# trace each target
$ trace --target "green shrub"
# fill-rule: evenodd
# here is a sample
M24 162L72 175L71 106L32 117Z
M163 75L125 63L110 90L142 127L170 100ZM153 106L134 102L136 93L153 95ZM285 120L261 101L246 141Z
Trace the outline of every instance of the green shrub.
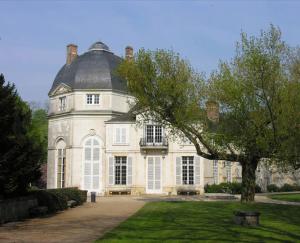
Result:
M270 192L279 192L279 187L278 186L274 184L271 184L267 186L267 191Z
M205 192L208 193L226 193L237 194L241 194L242 190L242 184L237 182L233 182L231 183L229 182L227 183L214 184L210 185L206 184L204 188ZM260 186L256 185L255 188L256 193L260 193L261 191L261 190Z
M30 193L32 194L37 198L39 206L44 206L48 207L48 211L49 213L53 213L59 211L64 210L68 208L67 202L71 200L72 200L76 201L77 205L80 205L86 202L87 196L87 191L83 191L76 188L61 188L57 189L37 190L34 190Z
M300 190L300 186L296 185L292 185L285 183L287 184L285 184L278 190L281 192L287 192L296 191Z

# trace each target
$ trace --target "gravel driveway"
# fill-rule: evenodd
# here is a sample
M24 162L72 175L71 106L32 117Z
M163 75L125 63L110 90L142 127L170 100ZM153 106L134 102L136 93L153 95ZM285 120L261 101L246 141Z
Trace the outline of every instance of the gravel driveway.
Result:
M74 243L81 242L91 242L99 238L106 232L115 227L130 216L139 210L145 203L143 200L137 200L132 197L125 197L118 196L114 197L101 197L97 198L97 203L85 203L84 205L61 212L53 216L45 218L39 218L31 219L21 222L8 223L0 226L0 242L24 242L28 243L57 242L70 242Z

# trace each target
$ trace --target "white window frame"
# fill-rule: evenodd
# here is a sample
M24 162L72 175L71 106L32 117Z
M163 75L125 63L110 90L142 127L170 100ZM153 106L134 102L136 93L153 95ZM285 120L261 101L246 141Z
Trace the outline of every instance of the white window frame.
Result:
M66 109L67 101L66 100L66 96L61 96L63 97L59 97L59 111L65 111Z
M86 94L86 105L99 105L100 103L100 94Z
M114 185L122 186L126 186L128 183L127 184L128 177L127 172L128 174L128 157L126 156L114 156ZM117 183L117 158L119 158L120 162L119 160L120 166L119 164L120 168L119 174L120 172L119 179L119 183ZM123 167L125 163L125 173L124 175L122 172L122 165ZM123 178L125 174L125 184L124 182ZM125 162L124 164L124 160L125 158Z
M182 156L181 159L181 165L182 181L182 185L195 185L195 160L194 156ZM186 176L187 178L185 183L184 181L184 162L186 160ZM192 184L191 181L191 176L192 178ZM190 166L191 168L192 166L192 172L191 170Z
M218 163L219 165L218 160L213 160L213 176L214 184L218 184L219 180L219 174L218 165Z
M232 165L230 161L226 161L226 176L227 182L230 182L231 184L232 180Z
M129 127L126 125L117 125L113 126L113 144L116 145L128 145L129 143Z
M162 126L161 125L151 124L146 124L145 127L145 135L144 133L145 141L146 143L151 145L152 144L162 144L163 142L164 134L164 130ZM150 133L152 133L152 136L150 136ZM153 129L148 129L151 127ZM152 139L149 138L153 137L152 138Z

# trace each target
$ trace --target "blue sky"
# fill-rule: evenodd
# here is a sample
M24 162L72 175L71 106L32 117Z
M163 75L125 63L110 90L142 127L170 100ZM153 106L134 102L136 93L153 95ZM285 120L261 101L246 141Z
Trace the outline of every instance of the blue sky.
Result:
M47 99L47 95L56 74L65 61L66 47L67 43L76 43L79 47L79 53L85 52L92 43L98 40L105 42L115 54L123 56L125 45L132 45L136 50L142 47L149 49L163 48L172 49L178 52L185 58L199 71L210 72L217 67L219 60L230 59L234 53L235 43L240 37L241 30L251 34L257 35L261 29L267 29L271 23L281 28L284 39L291 45L295 46L300 44L300 1L200 1L76 1L11 1L0 1L0 73L4 73L6 80L15 83L20 94L24 100L44 103Z

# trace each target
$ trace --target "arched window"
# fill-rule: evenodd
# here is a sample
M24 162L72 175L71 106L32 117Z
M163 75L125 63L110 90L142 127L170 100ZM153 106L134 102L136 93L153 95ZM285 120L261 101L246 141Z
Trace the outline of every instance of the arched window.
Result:
M85 142L84 147L84 164L83 162L84 168L84 179L83 186L85 190L90 190L88 191L95 190L99 190L100 186L100 148L98 140L94 138L90 138Z
M65 182L66 164L66 146L65 142L61 139L62 140L59 140L56 147L57 161L57 169L56 167L57 175L57 188L61 188L65 187Z

